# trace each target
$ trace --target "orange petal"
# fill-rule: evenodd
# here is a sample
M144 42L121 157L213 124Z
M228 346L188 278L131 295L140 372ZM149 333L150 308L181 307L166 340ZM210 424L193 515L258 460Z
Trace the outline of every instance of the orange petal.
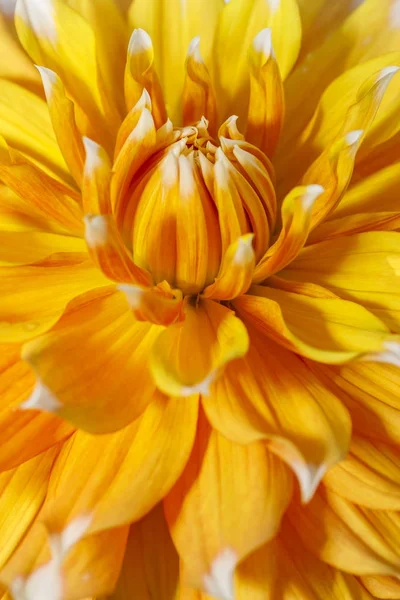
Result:
M134 315L138 321L148 321L155 324L167 326L185 318L183 309L185 301L183 300L181 290L162 290L161 285L151 288L145 288L128 284L118 286L119 289L124 292Z
M261 286L253 286L248 294L235 300L234 305L240 315L276 342L293 351L317 361L335 364L347 362L355 358L366 358L369 352L381 352L383 360L386 347L395 338L381 321L366 309L353 302L346 301L339 298L317 298L277 289Z
M46 495L49 478L54 461L59 451L59 447L54 447L11 470L6 471L0 474L0 507L1 511L0 532L3 541L0 553L0 566L3 567L27 532L40 509Z
M65 310L68 303L78 296L96 288L103 288L111 284L87 259L87 254L61 254L52 256L41 262L31 266L9 267L0 267L0 340L7 343L22 342L41 334L56 323Z
M400 583L397 577L380 576L376 576L374 577L362 577L361 580L362 583L368 591L372 594L373 598L379 598L387 600L390 599L397 600L400 596Z
M153 347L150 362L150 367L157 386L165 393L177 396L188 396L200 392L208 395L210 385L217 377L224 366L230 361L239 356L243 356L248 350L248 338L246 329L241 321L235 317L232 311L221 305L208 300L200 300L196 306L191 303L186 304L185 318L183 322L171 326L161 333Z
M215 132L217 124L217 109L215 97L210 76L200 52L200 36L193 38L189 46L186 62L186 75L183 94L183 121L184 125L191 125L199 121L203 116L207 119L211 133Z
M251 66L249 107L246 137L248 141L262 149L268 156L272 156L278 142L284 118L284 95L283 86L276 57L272 45L272 36L271 29L264 29L254 38L250 56Z
M298 478L303 502L310 500L326 470L346 455L350 438L351 426L349 414L336 396L327 388L319 383L315 376L297 356L284 350L250 329L251 342L248 356L232 362L212 387L210 395L201 399L211 424L226 437L240 444L246 444L259 440L267 440L269 448L289 464Z
M178 600L177 591L179 563L178 565L178 556L171 540L162 509L162 504L158 506L141 520L131 526L123 565L115 591L108 600L124 600L128 598L137 598L141 600Z
M256 268L254 276L254 282L258 283L282 269L294 259L306 242L311 225L312 213L314 203L320 195L324 193L324 189L319 185L308 185L294 188L284 199L282 207L282 228L277 240L267 251Z
M232 443L210 428L203 417L199 424L197 439L191 456L183 474L164 501L166 518L175 544L183 562L187 584L202 588L210 595L220 597L233 597L233 576L235 568L239 561L256 548L273 537L279 528L280 521L291 495L291 479L288 471L281 461L268 452L260 442L244 446Z
M1 230L2 224L0 221L0 267L32 264L43 260L53 254L63 253L72 254L83 254L86 250L86 246L84 240L79 237L76 237L34 230L26 231L13 231ZM14 227L19 227L15 222Z
M400 474L399 461L400 455L398 449L382 443L357 437L353 437L349 455L326 475L324 482L327 487L336 493L359 505L382 510L400 510ZM357 484L353 485L356 480Z
M87 215L85 218L85 237L91 257L104 274L107 277L114 281L135 284L145 286L150 285L152 281L149 273L134 264L122 240L112 215Z
M399 529L400 525L399 514L392 511L375 511L357 506L328 490L320 489L310 503L306 506L292 505L287 514L290 521L303 543L312 553L325 562L341 570L359 575L394 575L399 576L400 570L399 545Z
M220 300L230 300L247 292L251 284L255 265L255 257L252 244L253 242L254 234L248 234L241 237L235 242L228 247L222 262L219 273L214 283L208 286L201 295L205 298L210 298Z
M168 399L159 397L152 402L140 418L119 432L101 436L95 436L79 431L67 441L53 470L43 516L51 532L59 532L75 520L88 515L88 523L85 535L136 521L141 518L159 502L171 488L183 470L192 448L196 432L198 405L197 398L192 398L184 401L172 398ZM86 457L82 464L82 456ZM78 468L80 476L76 476Z
M155 394L155 385L152 381L147 365L151 348L161 329L153 325L135 321L122 294L116 292L75 303L50 332L25 345L23 356L34 368L39 380L36 388L24 407L49 410L89 431L100 433L111 431L124 426L142 413ZM117 371L118 377L112 376Z
M0 174L2 181L20 197L24 203L34 205L42 215L58 226L59 230L63 233L72 233L81 236L83 227L79 195L72 189L50 177L25 159L22 155L8 147L0 136Z
M58 145L71 172L79 187L80 186L82 177L84 158L84 150L80 133L76 124L74 104L66 95L64 86L58 75L53 71L44 67L37 67L41 76L51 119Z

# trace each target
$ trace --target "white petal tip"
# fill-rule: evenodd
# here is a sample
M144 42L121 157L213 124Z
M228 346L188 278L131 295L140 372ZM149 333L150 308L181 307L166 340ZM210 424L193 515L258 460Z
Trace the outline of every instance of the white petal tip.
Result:
M280 6L280 0L267 0L267 2L269 6L272 13L273 13L277 12Z
M254 255L253 242L254 234L249 235L240 237L237 244L237 248L233 259L233 263L237 265L243 266L251 264L254 260Z
M313 185L308 185L306 191L303 195L301 199L302 206L305 211L311 210L314 204L317 199L325 190L321 185L315 184L311 184Z
M82 515L72 520L60 533L52 533L50 536L50 546L52 550L53 557L60 561L67 555L71 548L81 540L88 529L92 521L92 515Z
M360 359L368 362L376 362L383 363L395 366L400 367L400 341L387 341L383 343L383 350L379 352L366 354Z
M390 66L383 68L379 73L379 74L377 78L377 82L378 82L385 78L389 78L389 81L394 75L394 74L400 70L400 67L396 66Z
M125 294L127 300L130 307L134 310L140 309L143 295L145 290L137 286L126 284L121 284L116 287Z
M194 60L199 63L203 63L204 62L200 51L200 36L197 36L193 38L189 44L188 50L187 54L188 58L192 58Z
M353 130L345 135L345 142L350 146L357 144L360 140L363 134L364 134L364 130Z
M256 36L253 41L253 49L258 53L263 55L267 60L273 52L272 43L272 33L270 28L265 28L259 32Z
M16 4L16 0L0 0L0 12L4 15L9 18L13 16L14 14Z
M54 3L53 0L32 0L28 2L25 0L18 0L15 9L15 15L21 18L22 21L34 32L35 36L48 40L53 43L57 43L57 32Z
M319 484L327 470L326 464L315 465L293 460L290 464L297 477L300 488L301 500L303 503L307 503L312 499Z
M50 69L43 66L35 65L36 69L38 70L41 77L46 98L48 100L50 99L53 92L54 86L56 85L58 76L55 72Z
M129 41L128 48L128 52L131 56L137 54L144 52L152 48L152 41L150 36L144 29L139 28L134 30Z
M89 247L94 248L103 246L107 243L108 235L108 222L106 218L102 215L88 215L84 217L85 229L85 238L87 243Z
M235 569L238 562L238 557L236 552L230 548L225 548L213 561L209 573L203 576L203 584L205 589L208 594L221 600L234 600L234 587L233 578Z
M49 412L57 412L62 406L62 405L49 388L39 381L35 386L35 387L30 397L24 402L20 404L18 408L22 410L41 410Z

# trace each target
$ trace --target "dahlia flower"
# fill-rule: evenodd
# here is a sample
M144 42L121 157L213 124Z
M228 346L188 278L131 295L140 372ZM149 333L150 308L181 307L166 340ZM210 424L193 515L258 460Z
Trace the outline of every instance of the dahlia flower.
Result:
M0 0L0 434L0 595L17 600L357 600L400 598L400 206L400 0L132 0Z

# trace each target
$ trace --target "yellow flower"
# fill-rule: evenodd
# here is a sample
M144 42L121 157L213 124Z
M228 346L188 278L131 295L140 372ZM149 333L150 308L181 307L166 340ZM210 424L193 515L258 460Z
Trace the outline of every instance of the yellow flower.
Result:
M400 207L400 0L29 0L16 0L7 0L0 0L0 501L0 581L7 600L115 600L356 600L400 598Z

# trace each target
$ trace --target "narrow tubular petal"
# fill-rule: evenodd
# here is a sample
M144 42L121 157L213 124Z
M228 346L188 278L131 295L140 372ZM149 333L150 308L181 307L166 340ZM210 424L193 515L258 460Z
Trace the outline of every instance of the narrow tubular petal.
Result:
M359 600L372 600L370 595L356 578L331 567L318 559L306 548L293 528L288 522L284 521L278 537L255 552L238 567L235 579L235 599L240 600L269 600L273 598L279 598L283 600L291 600L298 597L304 600L313 600L321 598L333 598L337 600L348 600L353 597Z
M0 553L0 567L3 567L27 532L40 509L46 495L49 478L54 461L60 448L55 447L13 469L0 474L0 507L2 517L0 521L0 531L3 541Z
M336 493L359 505L382 510L400 510L400 481L399 452L397 448L371 440L355 437L352 442L349 455L340 464L336 466L326 475L324 482L327 487ZM353 485L355 480L357 484Z
M128 301L130 307L136 319L140 321L148 321L152 323L167 326L184 319L184 301L182 297L182 293L178 290L164 289L159 285L152 288L145 288L128 284L118 286L120 290L124 292Z
M248 349L248 338L245 326L234 314L230 309L206 299L200 301L195 305L189 302L186 307L184 321L169 327L161 333L153 347L150 360L151 372L158 387L165 393L177 396L188 396L198 392L207 395L211 384L218 376L223 367L233 359L244 355Z
M260 282L282 269L296 257L306 242L311 225L313 207L315 202L319 196L324 193L324 188L319 185L310 185L296 187L285 197L282 207L282 229L276 242L271 246L255 269L254 278L255 283Z
M1 80L0 117L0 134L10 146L18 150L53 176L70 183L70 177L68 170L54 134L46 103L37 95L9 81Z
M225 598L233 597L233 574L238 562L256 548L272 538L277 532L283 514L291 497L291 476L284 464L265 449L261 442L244 446L230 442L215 431L211 430L203 416L199 422L195 445L185 470L175 486L164 500L165 512L172 538L183 562L185 583L202 589L210 595ZM190 552L186 552L189 544Z
M259 286L255 286L250 289L250 294L234 300L234 306L242 317L253 324L262 332L278 343L290 350L317 361L335 364L343 363L366 354L374 348L376 352L385 351L385 343L393 338L385 324L367 310L355 303L336 298L316 298L282 290Z
M251 345L247 356L228 365L225 372L212 387L210 395L202 399L206 413L213 427L229 439L241 444L246 444L259 440L267 440L269 448L287 463L297 476L303 502L310 499L327 469L343 458L346 454L350 438L351 424L349 415L337 397L317 380L312 372L298 357L274 344L250 328Z
M400 332L400 304L399 300L400 284L395 265L399 252L400 233L394 232L366 232L358 234L346 236L312 245L302 250L296 259L280 274L282 278L302 282L312 281L347 300L359 303L380 318L393 331Z
M146 0L136 0L131 5L129 11L129 19L131 27L140 27L149 34L154 44L154 55L155 67L159 75L165 97L168 114L175 123L182 123L182 112L181 97L184 81L184 68L185 58L190 41L196 36L200 36L202 51L206 64L212 64L211 52L212 48L214 31L218 16L224 5L224 0L190 0L184 3L179 0L155 0L151 3Z
M235 243L231 244L226 252L221 265L220 271L214 283L207 287L202 294L202 297L220 300L230 300L246 293L251 284L255 265L255 257L253 247L253 242L254 234L248 234L239 238Z
M91 257L104 274L107 277L114 281L119 282L146 286L151 284L151 277L149 273L134 264L125 247L122 239L116 226L113 216L109 215L87 215L85 218L85 237Z
M51 533L60 532L83 515L88 515L88 525L85 535L136 521L148 513L165 495L175 483L183 470L190 454L196 433L198 406L197 398L193 398L183 401L175 399L158 398L149 405L142 417L119 432L101 436L95 436L79 431L65 444L52 473L47 497L42 515ZM76 477L77 468L81 475Z
M106 286L110 283L89 261L84 262L88 255L77 255L61 254L47 259L36 265L15 268L5 267L0 268L0 340L4 343L22 342L33 338L47 330L55 324L63 313L68 303L78 296L92 290Z
M186 75L183 94L183 121L184 125L190 125L197 122L204 116L209 123L209 129L212 134L216 132L217 122L217 106L210 76L200 52L200 37L196 37L191 42L189 46L186 62Z
M214 46L214 59L216 63L216 88L217 97L222 99L223 112L219 117L223 119L235 113L241 118L245 117L248 104L249 92L248 63L248 51L255 36L265 27L270 27L272 31L272 42L276 52L278 65L283 79L287 76L296 60L300 48L301 32L301 25L297 5L293 0L282 0L278 2L259 0L250 3L245 0L235 0L226 4L220 17L216 32L216 40Z
M178 594L179 565L177 553L171 539L164 517L162 505L158 506L141 520L131 526L122 568L116 588L108 600L124 600L128 598L139 598L143 600L181 600Z
M279 139L284 117L284 91L278 65L272 45L272 33L270 29L264 29L257 35L253 41L250 58L251 71L250 80L250 95L246 137L247 140L261 149L269 156L273 155Z
M66 96L64 85L58 75L53 70L38 66L38 69L41 76L48 106L51 120L58 144L66 163L78 186L81 186L84 158L84 149L80 133L76 123L74 103Z
M96 54L96 44L93 30L86 20L69 5L61 0L17 0L15 19L16 27L21 43L34 62L55 71L61 78L68 92L85 113L92 126L96 125L97 142L110 146L110 137L104 117L99 82L99 71Z
M125 72L125 96L127 109L130 110L137 104L144 90L146 90L151 100L152 113L156 127L159 127L167 121L167 114L164 102L162 91L154 65L154 51L152 41L149 35L142 29L135 29L131 37L128 47L128 51L127 62Z
M91 139L84 137L83 142L85 153L85 158L82 181L81 182L82 202L83 210L85 215L108 215L111 211L110 187L111 183L111 163L107 154L103 148Z
M147 365L151 348L160 331L156 326L135 321L122 294L118 292L92 299L83 297L82 304L77 301L50 332L25 345L23 356L34 368L40 381L30 401L25 404L27 408L42 408L53 411L82 428L97 433L112 431L124 426L142 413L154 396L155 390ZM59 363L63 365L62 369L58 368ZM118 377L113 376L117 371Z
M320 490L306 507L293 503L288 512L288 518L304 544L312 553L325 562L341 570L359 575L399 575L400 568L399 549L399 514L391 511L375 511L357 506L321 486Z
M44 172L26 160L22 155L8 147L0 136L0 177L5 184L21 198L22 203L31 204L46 218L56 225L62 233L82 234L83 227L82 218L82 212L79 202L79 195L72 189L50 177Z

